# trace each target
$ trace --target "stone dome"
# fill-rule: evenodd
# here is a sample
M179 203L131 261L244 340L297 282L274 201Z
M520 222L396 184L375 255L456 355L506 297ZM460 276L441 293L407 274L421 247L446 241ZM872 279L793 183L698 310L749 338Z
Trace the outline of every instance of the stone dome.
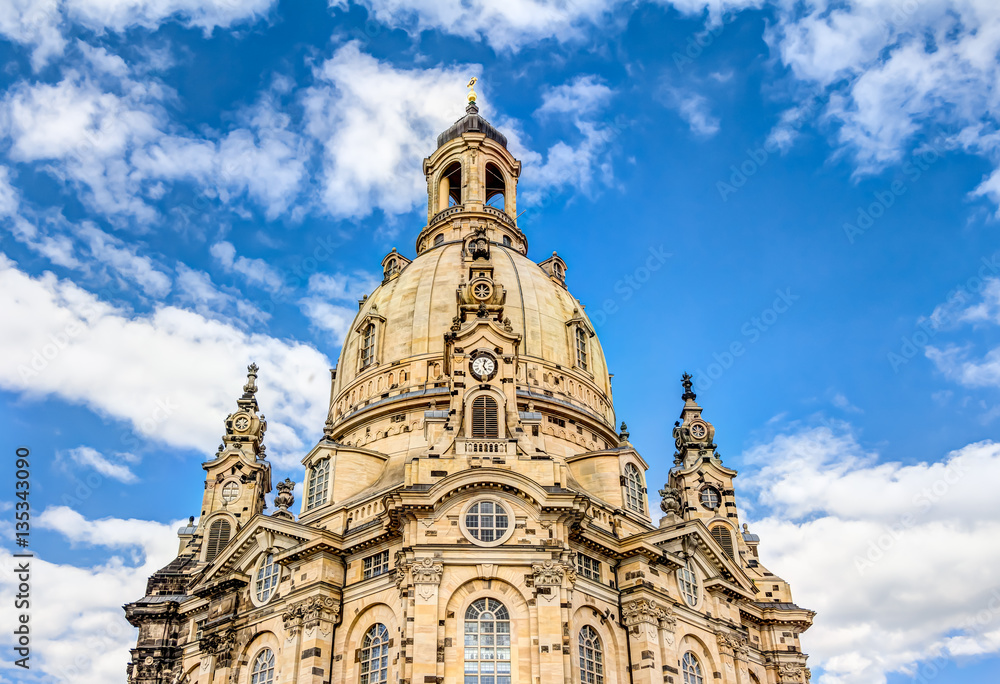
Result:
M469 279L465 242L457 239L426 250L366 298L344 341L333 389L333 418L335 422L374 400L390 398L405 388L425 389L444 373L445 340L457 311L456 294ZM552 392L552 398L582 407L613 428L610 381L604 353L583 308L560 281L565 269L553 275L511 247L493 243L492 247L493 280L506 294L503 312L514 334L521 336L518 352L523 369L518 372L518 390L531 393ZM375 316L380 322L379 362L363 369L358 362L364 342L365 321ZM573 321L587 328L589 339L586 372L577 366Z

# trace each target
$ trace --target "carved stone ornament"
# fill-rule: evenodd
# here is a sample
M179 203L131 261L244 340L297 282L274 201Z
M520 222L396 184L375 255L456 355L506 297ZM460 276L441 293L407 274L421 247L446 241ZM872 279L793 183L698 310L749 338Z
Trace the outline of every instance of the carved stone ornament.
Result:
M277 483L276 488L278 492L274 499L274 503L278 510L272 513L272 517L276 517L294 520L294 515L287 510L293 505L295 500L292 494L295 484L290 478L286 478L285 480Z
M226 668L230 666L232 656L232 652L236 644L236 631L232 626L222 631L202 637L200 645L203 653L212 653L216 658L216 663L218 668Z
M681 515L682 507L681 493L679 489L666 485L658 492L661 498L660 507L663 512L668 515Z
M532 564L532 575L533 586L537 587L548 586L561 586L566 572L566 567L563 563L558 561L547 560L542 562Z
M316 596L304 600L292 605L282 615L286 630L302 628L310 630L320 627L322 628L336 623L339 619L340 613L340 606L338 601L331 597Z
M779 684L800 684L804 681L805 673L807 669L801 665L793 663L783 663L779 665L778 678Z
M716 632L717 639L719 646L721 652L741 660L745 660L749 654L749 640L742 634L720 630Z
M442 578L443 572L443 565L433 558L423 558L413 563L410 567L412 577L414 584L439 584Z
M634 599L623 606L623 618L626 626L631 626L643 623L647 624L658 625L661 619L667 615L668 611L659 605L654 599Z

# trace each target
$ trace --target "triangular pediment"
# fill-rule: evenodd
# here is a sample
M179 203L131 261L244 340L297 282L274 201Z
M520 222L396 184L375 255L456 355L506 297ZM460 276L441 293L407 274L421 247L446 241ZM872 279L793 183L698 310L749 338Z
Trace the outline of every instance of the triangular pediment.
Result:
M734 559L730 558L718 542L713 538L706 525L700 520L688 520L666 528L662 528L644 536L643 541L661 548L670 556L678 558L690 558L699 568L707 586L712 585L712 580L718 579L717 585L720 590L752 600L757 593L753 582Z

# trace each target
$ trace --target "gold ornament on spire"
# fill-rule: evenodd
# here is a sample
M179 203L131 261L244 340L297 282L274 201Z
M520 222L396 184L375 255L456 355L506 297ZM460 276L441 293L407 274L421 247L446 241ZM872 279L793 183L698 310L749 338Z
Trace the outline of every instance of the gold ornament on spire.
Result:
M469 103L475 103L477 99L477 95L474 89L474 86L478 80L477 77L472 77L467 86L469 89L468 99Z

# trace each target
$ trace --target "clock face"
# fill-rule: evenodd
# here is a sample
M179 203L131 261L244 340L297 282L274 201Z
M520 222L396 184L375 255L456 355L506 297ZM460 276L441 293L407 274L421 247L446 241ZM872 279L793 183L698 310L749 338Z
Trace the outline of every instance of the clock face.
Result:
M249 419L244 416L238 416L234 422L235 428L240 431L244 431L248 429L249 425Z
M702 439L706 436L707 432L706 426L700 423L693 423L690 427L690 434L696 439Z
M478 356L473 360L471 368L473 375L479 380L487 379L493 375L496 369L496 363L490 356Z

